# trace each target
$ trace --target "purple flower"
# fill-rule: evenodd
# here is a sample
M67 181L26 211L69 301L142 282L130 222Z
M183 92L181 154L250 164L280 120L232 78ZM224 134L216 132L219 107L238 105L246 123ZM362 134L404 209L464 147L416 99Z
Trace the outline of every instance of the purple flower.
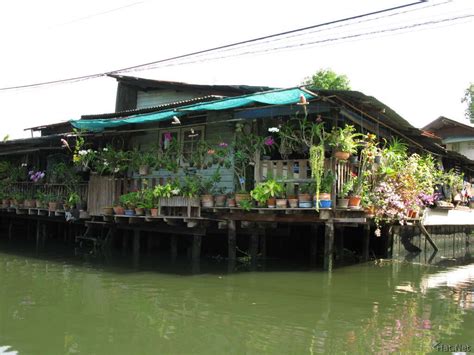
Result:
M164 136L165 141L170 141L172 140L172 136L170 132L166 132L165 131Z
M229 146L228 145L226 142L221 142L220 144L219 142L219 147L225 148Z
M275 142L273 138L274 137L268 136L270 137L266 137L264 141L264 144L267 146L272 146Z

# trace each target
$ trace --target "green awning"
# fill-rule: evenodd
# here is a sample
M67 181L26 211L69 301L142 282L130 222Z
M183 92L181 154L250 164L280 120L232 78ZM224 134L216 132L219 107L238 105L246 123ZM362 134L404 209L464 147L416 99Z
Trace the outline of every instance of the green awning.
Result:
M307 99L312 99L314 96L298 88L291 89L283 89L223 99L209 102L185 106L172 110L137 115L120 119L103 119L81 120L72 120L71 123L73 127L83 130L98 132L107 128L111 128L129 124L137 124L153 122L157 122L170 119L174 116L181 116L188 112L225 110L245 106L251 104L258 103L270 105L280 105L293 104L299 102L301 94Z

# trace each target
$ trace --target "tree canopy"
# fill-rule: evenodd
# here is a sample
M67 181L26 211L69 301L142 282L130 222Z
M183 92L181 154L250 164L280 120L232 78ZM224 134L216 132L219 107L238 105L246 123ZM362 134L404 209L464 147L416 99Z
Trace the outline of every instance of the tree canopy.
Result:
M467 104L466 110L465 112L466 118L471 120L471 123L474 123L474 83L470 83L469 87L465 90L464 96L461 101Z
M316 73L309 77L305 78L302 84L314 86L319 89L332 90L350 90L350 84L349 80L346 75L338 74L330 69L319 69Z

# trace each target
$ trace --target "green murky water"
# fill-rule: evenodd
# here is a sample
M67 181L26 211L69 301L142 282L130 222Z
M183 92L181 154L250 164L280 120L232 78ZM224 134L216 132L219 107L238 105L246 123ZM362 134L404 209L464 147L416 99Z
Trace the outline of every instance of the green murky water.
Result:
M339 268L329 274L319 271L273 271L227 273L225 265L201 267L201 274L178 272L179 266L152 264L139 269L85 262L82 258L57 253L47 255L35 254L34 249L19 250L0 243L0 355L6 346L14 354L262 354L266 353L283 354L401 352L431 352L433 343L474 345L474 265L436 266L390 261Z

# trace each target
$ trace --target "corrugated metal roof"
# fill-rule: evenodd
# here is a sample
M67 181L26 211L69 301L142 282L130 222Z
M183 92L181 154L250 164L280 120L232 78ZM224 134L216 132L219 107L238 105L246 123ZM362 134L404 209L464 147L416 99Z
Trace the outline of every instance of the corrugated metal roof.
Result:
M206 102L220 99L224 96L214 95L206 95L206 96L185 100L178 101L170 103L146 108L126 110L118 112L98 114L84 115L81 116L81 119L98 119L117 118L130 116L138 114L151 113L157 111L188 105L196 103Z
M118 81L125 84L137 87L143 90L174 88L184 88L204 90L222 91L226 91L235 95L239 95L248 94L275 89L275 88L264 86L236 85L217 85L195 84L180 82L158 80L141 78L132 76L112 75L111 74L107 76L114 77Z

